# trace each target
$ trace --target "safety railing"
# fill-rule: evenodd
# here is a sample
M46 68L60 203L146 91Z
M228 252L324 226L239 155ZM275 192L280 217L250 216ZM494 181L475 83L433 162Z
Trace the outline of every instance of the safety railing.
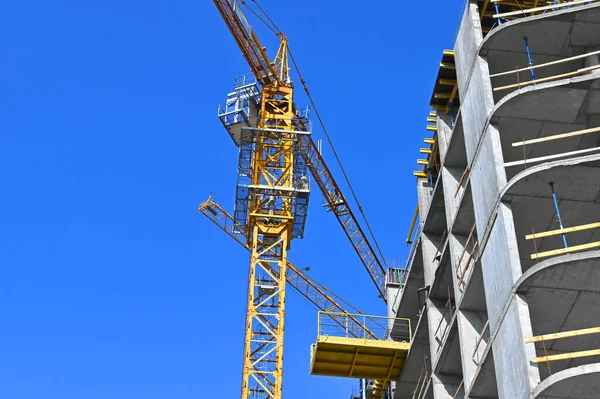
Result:
M493 79L498 77L514 75L517 82L512 84L495 87L494 86L493 91L500 91L512 89L517 89L541 83L550 82L577 76L592 72L600 69L600 65L592 65L588 67L577 69L573 71L559 74L538 79L535 78L535 71L541 69L575 61L578 61L590 57L594 57L599 55L600 51L594 51L583 54L562 59L536 65L534 65L530 58L530 65L526 67L516 69L502 72L490 75L490 78ZM530 74L531 80L520 81L520 74L521 72L526 72ZM526 54L529 54L529 47L527 41L525 41Z
M458 287L461 291L464 288L466 275L469 270L471 266L476 260L476 252L479 245L476 235L476 225L474 224L468 236L463 250L457 261L456 271L456 275L458 280ZM468 257L463 266L463 260L468 253Z
M567 245L566 235L570 233L574 233L583 231L596 229L600 228L600 222L586 224L570 227L563 227L559 229L536 233L535 232L526 236L526 240L533 240L534 244L535 253L531 254L530 256L532 260L538 260L544 258L561 255L593 249L600 248L600 241L571 246ZM536 240L548 237L557 236L560 235L563 237L564 248L540 252L537 251L537 245ZM562 225L562 220L560 222Z
M564 360L594 356L600 356L600 349L595 349L573 352L549 355L546 346L546 341L550 341L596 334L600 334L600 327L583 329L536 336L525 339L525 343L536 343L541 342L543 346L544 356L540 356L532 359L532 363L540 363L547 362L549 373L552 374L550 362Z
M447 300L444 306L444 310L441 316L440 320L434 333L434 336L437 341L441 343L444 339L450 330L452 322L456 309L456 305L453 297L451 292L449 292ZM442 347L441 345L438 348L439 351Z
M561 141L566 139L579 137L587 135L600 133L600 127L593 127L589 128L568 132L532 139L515 142L512 143L512 147L523 147L523 160L507 162L503 165L507 168L523 165L526 168L537 164L563 158L573 157L600 151L600 146L597 146L570 151L545 155L527 159L525 155L526 153L526 147L542 143L547 143L553 141Z
M534 15L550 13L556 11L564 10L594 3L598 0L551 0L553 4L547 5L547 1L535 0L528 1L518 0L511 1L501 0L480 0L482 26L484 33L487 33L499 26L516 19L526 18Z
M238 89L247 86L258 84L256 78L252 72L248 72L248 73L241 75L238 76L234 78L234 89ZM256 94L260 94L259 92Z
M464 378L460 383L452 399L456 399L463 398L465 393L464 386Z
M412 394L411 399L421 399L426 388L428 380L430 376L429 370L426 363L425 363L420 373L415 389Z
M498 12L492 16L496 19L512 17L512 18L527 17L539 13L545 13L555 11L564 10L583 5L590 4L597 2L593 0L553 0L553 4L544 6L538 6L539 0L532 3L536 6L528 6L524 3L521 5L518 0L515 1L519 6L519 11L501 12L503 13ZM502 2L502 0L491 0L492 3L498 4Z
M484 326L484 327L479 337L476 342L472 355L472 359L476 364L480 364L481 363L480 352L484 351L487 346L487 345L482 347L480 343L485 342L484 339L489 328L489 319Z
M469 168L467 164L462 174L459 182L457 186L456 190L454 194L454 198L457 198L458 194L461 192L461 188L462 189L464 193L464 190L468 184L470 175L469 174Z
M318 335L346 338L356 338L368 340L387 339L391 339L398 342L411 342L412 338L412 329L410 319L404 318L395 318L380 316L373 316L361 314L350 314L331 312L319 312L318 317Z

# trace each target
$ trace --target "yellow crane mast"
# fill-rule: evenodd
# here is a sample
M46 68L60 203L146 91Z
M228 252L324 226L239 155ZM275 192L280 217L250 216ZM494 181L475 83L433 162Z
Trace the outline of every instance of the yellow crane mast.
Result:
M318 309L328 315L332 322L348 330L349 335L359 338L364 337L371 339L383 339L360 319L367 316L359 309L335 296L329 289L308 276L304 272L288 261L287 283ZM199 211L238 243L248 250L251 248L247 245L245 234L242 233L243 229L230 214L210 197L210 198L199 206ZM379 325L379 329L384 328L383 324Z
M379 293L381 299L386 300L385 290L386 274L383 258L379 258L357 219L353 210L320 153L316 144L311 137L307 119L302 117L295 111L295 126L298 131L307 133L299 137L299 154L320 190L327 205L327 209L335 215ZM276 65L282 70L282 65L288 66L288 56L284 61L273 65L266 54L266 50L261 44L241 8L238 0L213 0L247 62L257 83L264 87L272 84L277 75L276 70ZM237 146L243 146L241 140L242 132L227 126L232 122L238 121L226 107L220 109L220 116ZM236 89L236 95L251 97L259 93L258 89L251 89L243 85L249 81L244 77L235 83L241 88ZM237 207L234 213L235 220L244 225L244 212L238 212ZM240 208L244 208L242 193L238 190L236 203ZM254 115L251 106L245 121L251 123ZM287 40L284 35L278 34L283 44L287 47ZM300 80L307 93L309 93L304 80L300 75ZM249 157L243 147L239 155ZM298 223L303 225L305 217L301 217ZM297 109L294 104L293 109Z
M287 41L284 35L280 35L280 45L273 63L269 62L265 51L235 0L213 0L241 49L262 88L257 106L257 120L249 121L250 114L239 113L234 115L233 123L226 125L241 148L240 154L236 207L236 216L244 225L251 253L246 323L242 389L242 398L281 398L282 392L284 326L287 266L287 254L293 237L302 237L309 193L304 164L299 163L299 134L305 134L297 130L297 116L293 103L293 87L289 74ZM250 86L238 86L236 101L256 101L256 90Z
M323 194L328 209L335 215L377 289L381 298L385 301L386 270L383 263L377 255L311 137L311 126L306 113L299 111L293 101L294 88L289 72L290 53L286 36L274 29L280 42L276 57L271 63L237 0L213 0L251 69L254 79L246 76L236 79L234 90L219 108L219 117L239 149L238 180L231 231L225 230L238 241L240 235L244 237L244 246L251 251L242 390L242 399L282 399L283 340L286 280L295 288L308 281L286 259L292 238L302 238L308 207L309 191L308 170ZM381 334L374 333L367 325L367 317L361 314L352 315L340 308L343 312L328 312L325 307L318 317L332 320L350 338L383 342L377 336L387 339L389 332L384 328ZM318 343L314 347L311 363L313 374L340 375L339 370L330 371L331 359L328 353L337 358L344 351L350 349L356 358L361 350L350 340L350 347L345 344L331 348ZM396 370L400 367L397 348L390 352L395 355L388 361L387 356L379 356L385 363L374 368L369 357L360 357L355 363L357 372L364 368L374 370ZM214 213L226 221L225 211L210 200L201 207L201 211L219 225L219 219L210 216ZM374 373L373 378L382 381L375 397L379 398L393 372ZM327 298L311 283L304 286L312 288L304 293L310 300ZM351 370L345 377L370 378L370 375L358 375ZM308 97L312 100L302 76L297 71ZM292 269L295 281L288 279L288 266ZM321 303L332 303L328 299L324 302L312 301L318 308Z

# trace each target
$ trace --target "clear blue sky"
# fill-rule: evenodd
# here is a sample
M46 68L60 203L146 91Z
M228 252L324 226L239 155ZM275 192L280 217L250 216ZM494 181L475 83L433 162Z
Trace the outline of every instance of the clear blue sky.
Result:
M0 394L3 399L90 399L239 398L248 264L248 254L195 210L211 191L226 208L232 209L236 176L237 150L216 118L216 107L232 86L232 78L249 70L211 0L28 1L4 0L0 6L0 182L2 189L0 227ZM261 3L284 30L387 257L406 257L403 241L416 203L413 172L425 132L428 101L443 48L452 48L462 1L444 1L425 12L410 9L397 0L383 2L303 0L284 2L265 0ZM366 312L384 315L385 309L333 215L323 212L315 185L305 239L295 242L289 256L297 266L311 266L311 275ZM316 312L290 289L287 306L284 394L287 399L347 398L356 382L309 376L309 345L316 337ZM276 39L262 29L258 29L272 56ZM325 147L324 156L333 165L332 151ZM299 93L297 103L307 103Z

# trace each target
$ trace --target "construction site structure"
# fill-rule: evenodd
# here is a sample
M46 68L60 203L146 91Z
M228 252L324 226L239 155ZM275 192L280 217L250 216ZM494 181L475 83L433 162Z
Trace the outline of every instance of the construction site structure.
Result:
M453 49L443 52L430 103L433 110L427 117L425 145L416 172L418 203L407 240L411 252L399 282L387 288L389 316L394 322L390 337L405 324L396 317L408 317L414 331L401 373L391 386L393 399L501 398L506 399L599 399L600 393L600 1L475 0L467 1Z

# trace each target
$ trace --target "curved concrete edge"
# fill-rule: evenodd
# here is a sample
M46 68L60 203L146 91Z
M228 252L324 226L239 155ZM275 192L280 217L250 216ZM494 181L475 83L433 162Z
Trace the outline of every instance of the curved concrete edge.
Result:
M502 201L505 200L507 195L511 195L510 190L517 185L520 181L540 172L555 168L579 165L596 161L600 161L600 154L583 156L548 162L528 168L514 176L507 184L500 194L496 205L496 209Z
M533 94L538 91L558 87L565 87L572 83L579 83L587 81L598 80L598 75L594 74L590 74L588 75L578 76L570 78L561 79L549 82L533 85L535 86L530 85L513 91L500 99L494 106L488 118L488 122L486 125L486 130L490 121L503 106L512 100L522 95Z
M521 285L529 279L533 277L538 273L555 267L590 259L596 258L600 259L600 250L596 250L577 254L567 254L547 259L537 264L526 271L515 283L513 291L518 292Z
M511 100L519 96L553 87L566 86L572 83L578 83L582 81L599 79L593 75L588 75L569 79L565 79L527 87L514 91L509 94L496 103L487 118L483 128L483 133L479 139L473 156L469 163L472 165L478 161L481 151L482 144L487 133L492 120L499 109L505 104ZM554 166L567 165L598 160L600 160L600 155L591 155L559 160L548 162L529 168L513 177L507 184L505 188L501 193L494 210L491 215L497 211L499 204L504 197L508 189L527 173L531 174ZM450 140L450 145L455 135L453 130ZM454 220L448 226L449 229L453 228ZM462 205L462 198L458 207L459 209ZM600 3L594 5L600 7ZM455 219L458 214L458 210L457 212Z
M562 370L550 376L543 381L535 388L530 396L530 399L534 399L544 394L544 391L550 388L555 384L559 384L575 377L588 374L598 374L598 378L600 381L600 363L593 363Z
M543 19L554 19L559 18L567 14L584 11L595 8L600 7L600 4L596 3L597 4L581 5L578 7L565 10L554 11L551 15L543 14L533 15L520 19L516 19L505 23L494 29L483 39L477 52L480 56L483 50L487 50L486 44L500 34L504 33L504 31L518 25L524 25L537 22Z

